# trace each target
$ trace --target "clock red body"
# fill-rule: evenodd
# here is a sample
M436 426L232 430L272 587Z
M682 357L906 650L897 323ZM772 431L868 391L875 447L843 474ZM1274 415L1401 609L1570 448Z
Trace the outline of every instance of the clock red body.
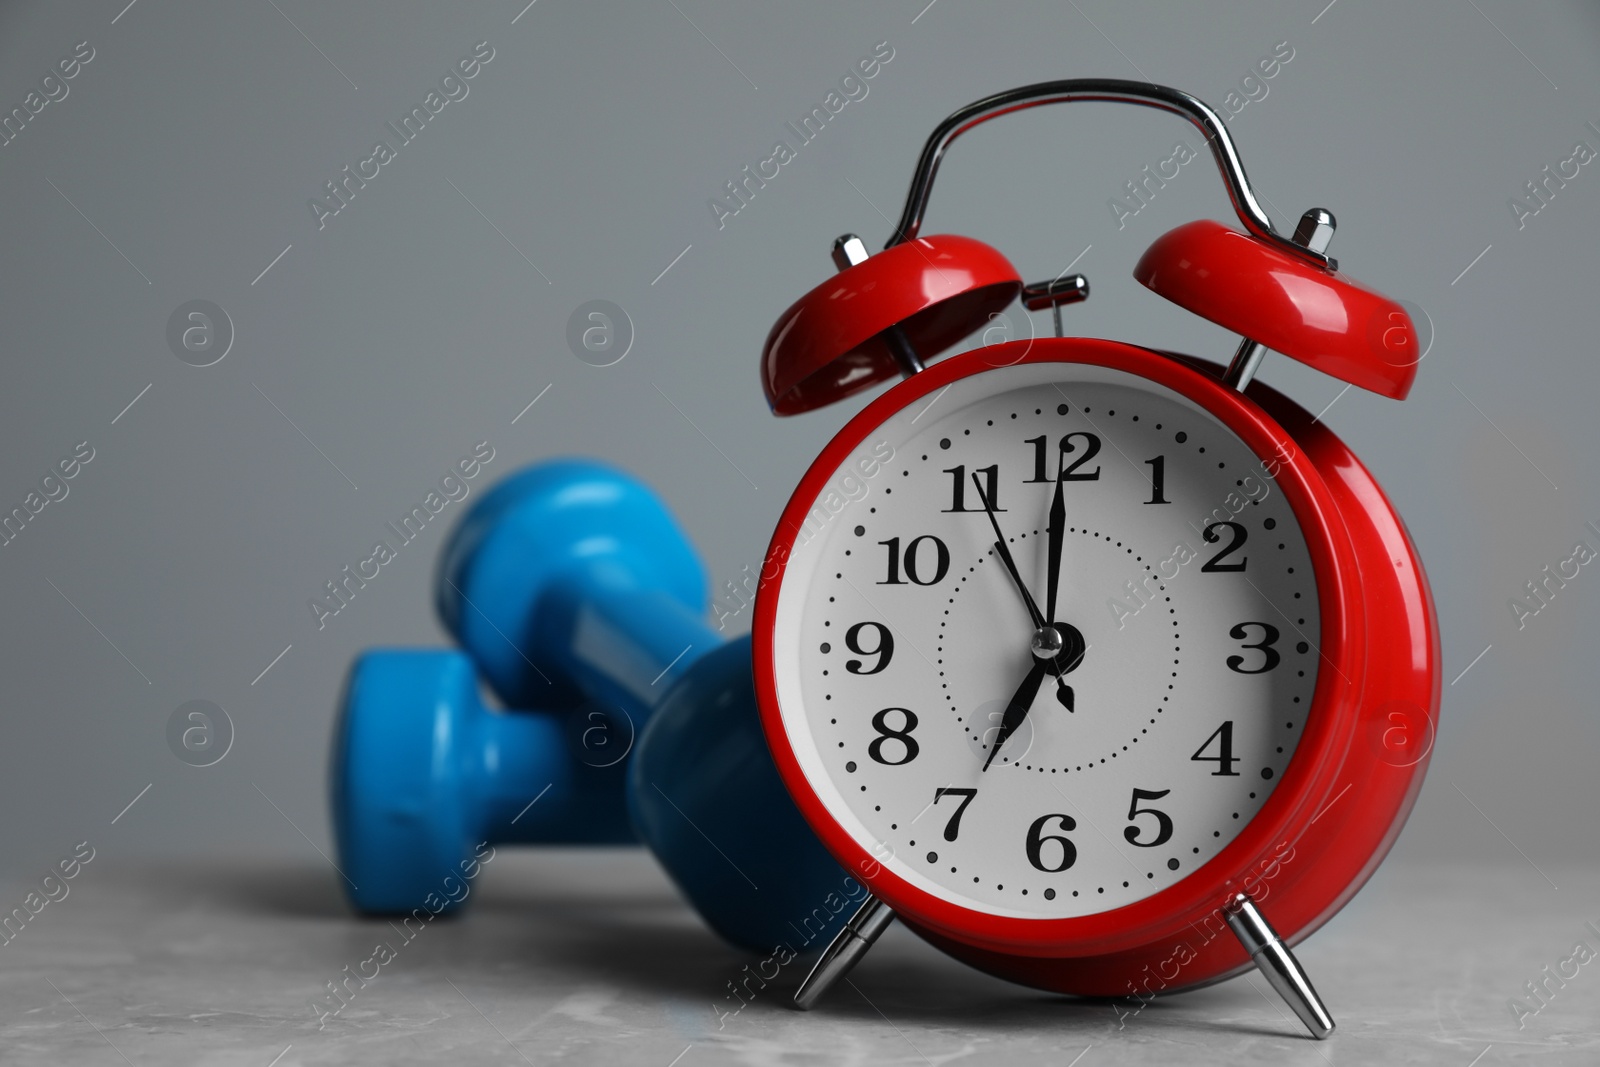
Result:
M1440 657L1437 622L1425 574L1403 524L1374 478L1340 439L1296 404L1257 381L1242 395L1223 383L1214 365L1107 340L1051 337L992 346L948 357L886 390L838 432L805 474L779 521L766 557L754 617L754 673L763 726L781 777L811 827L835 858L920 935L958 959L1000 977L1052 991L1099 996L1145 995L1217 981L1253 965L1240 943L1228 933L1222 907L1241 892L1249 894L1288 944L1303 940L1335 914L1366 882L1396 840L1420 788L1435 735L1440 695ZM899 877L833 820L797 762L780 715L773 643L778 600L797 533L837 468L890 416L965 377L1020 363L1057 363L1068 380L1074 364L1107 367L1139 376L1193 400L1234 432L1267 464L1298 519L1311 554L1320 600L1321 662L1304 733L1276 788L1251 822L1212 860L1169 888L1122 908L1077 918L1029 919L997 916L939 899ZM858 373L853 380L826 383L834 392L850 392L884 375ZM1393 373L1405 381L1388 391L1403 395L1415 368L1408 364ZM1409 321L1403 318L1405 352L1416 345ZM1379 305L1353 321L1365 324L1388 309Z

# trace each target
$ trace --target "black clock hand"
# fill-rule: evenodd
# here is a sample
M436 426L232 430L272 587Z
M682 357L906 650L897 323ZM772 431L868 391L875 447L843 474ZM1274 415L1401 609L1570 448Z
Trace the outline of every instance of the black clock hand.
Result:
M1064 488L1063 469L1065 454L1063 451L1058 462L1058 476L1055 482L1053 497L1048 518L1047 589L1047 617L1052 626L1056 621L1057 596L1065 528ZM1066 682L1058 660L1058 701L1070 712L1075 712L1075 691Z
M1025 720L1049 666L1049 661L1037 659L1005 709L994 743L982 769L986 771L1005 741Z
M973 478L981 502L993 528L996 538L995 547L1005 567L1010 574L1022 596L1033 623L1037 629L1044 629L1046 622L1022 579L1014 561L1007 547L992 506L984 490L981 480L975 472Z
M1065 517L1062 470L1059 468L1048 518L1048 533L1047 620L1053 624L1056 620L1057 593L1064 537ZM1064 451L1060 457L1060 464L1064 464Z
M985 493L981 479L974 473L973 482L996 535L995 549L1022 596L1039 635L1053 628L1042 615L1027 588L1006 545L990 500ZM1070 653L1064 662L1059 653L1067 650L1060 628L1055 628L1053 640L1056 644L1056 653L1041 661L1056 675L1059 687L1058 700L1070 713L1075 711L1075 691L1064 679L1064 675L1077 667L1081 660L1081 649ZM1056 580L1059 574L1060 532L1064 527L1064 505L1062 499L1061 482L1058 477L1055 503L1052 507L1052 539L1051 560L1053 564L1049 595L1054 601ZM1069 628L1072 636L1077 637L1077 630Z

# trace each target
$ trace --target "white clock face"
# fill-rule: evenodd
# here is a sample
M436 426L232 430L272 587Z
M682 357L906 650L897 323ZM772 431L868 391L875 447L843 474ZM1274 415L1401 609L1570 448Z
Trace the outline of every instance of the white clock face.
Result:
M1267 463L1212 415L1173 391L1125 372L1074 364L1031 363L970 376L890 417L833 473L796 539L780 588L773 637L780 718L803 772L834 820L903 880L948 902L999 916L1062 918L1112 910L1168 888L1215 856L1258 813L1295 751L1316 682L1320 643L1317 591L1305 538ZM1054 615L1043 619L1066 650L1034 654L1039 627L997 548L994 522L1041 617L1048 612L1050 513L1059 476L1064 513Z

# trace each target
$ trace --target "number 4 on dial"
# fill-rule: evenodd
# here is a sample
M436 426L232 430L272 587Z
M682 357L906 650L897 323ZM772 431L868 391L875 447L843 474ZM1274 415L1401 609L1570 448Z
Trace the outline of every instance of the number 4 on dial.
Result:
M1212 776L1238 776L1239 772L1232 770L1232 765L1240 760L1232 754L1233 743L1232 739L1233 721L1227 720L1207 738L1205 742L1191 757L1191 761L1217 762L1219 770L1212 772ZM1206 755L1207 750L1212 747L1215 742L1218 751L1218 755Z

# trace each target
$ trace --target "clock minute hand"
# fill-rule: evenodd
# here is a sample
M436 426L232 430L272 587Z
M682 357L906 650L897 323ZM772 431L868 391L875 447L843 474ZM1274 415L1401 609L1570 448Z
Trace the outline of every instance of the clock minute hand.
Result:
M1046 615L1047 621L1053 624L1056 620L1057 590L1059 579L1064 537L1065 517L1062 470L1058 469L1058 476L1055 482L1053 498L1048 517L1048 570L1046 595L1047 603ZM1064 452L1059 461L1064 464Z
M1064 488L1064 467L1065 453L1062 452L1058 464L1058 472L1048 516L1048 523L1046 613L1049 624L1054 626L1057 620L1056 610L1065 527ZM1065 682L1064 671L1058 670L1057 674L1059 686L1058 699L1069 712L1075 711L1075 694L1073 688Z
M1021 594L1036 629L1043 629L1047 623L1021 577L1014 560L1006 544L991 502L985 492L981 481L975 472L973 479L981 502L992 526L996 537L995 548L1003 564L1011 576Z
M1005 741L1025 721L1049 666L1048 660L1037 659L1022 683L1013 695L1004 712L995 740L982 769L986 771Z

